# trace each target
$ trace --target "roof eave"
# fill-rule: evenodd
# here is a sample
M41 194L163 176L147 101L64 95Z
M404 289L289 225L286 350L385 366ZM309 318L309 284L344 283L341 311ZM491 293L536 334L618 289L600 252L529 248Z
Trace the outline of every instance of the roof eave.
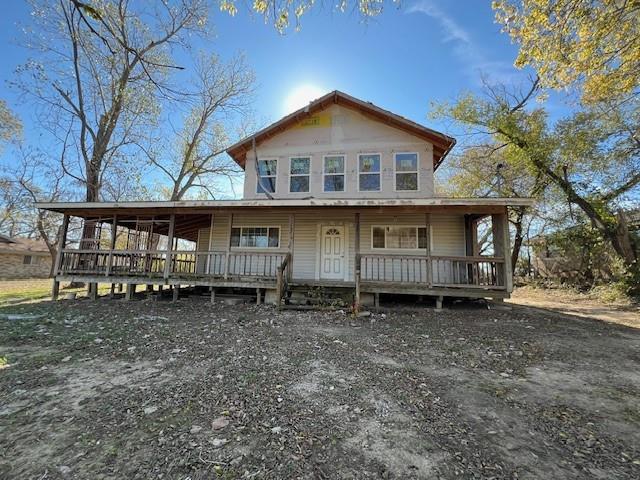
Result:
M387 110L380 108L372 103L366 102L339 91L335 90L311 102L306 106L286 116L263 129L229 147L226 151L243 169L246 158L246 154L252 146L255 139L257 145L289 128L296 123L318 111L322 110L331 103L340 104L348 108L358 110L358 107L368 113L379 116L384 118L375 118L379 121L385 120L390 122L392 127L406 131L425 140L442 149L443 153L439 155L434 155L434 171L439 166L456 142L454 138L419 124Z

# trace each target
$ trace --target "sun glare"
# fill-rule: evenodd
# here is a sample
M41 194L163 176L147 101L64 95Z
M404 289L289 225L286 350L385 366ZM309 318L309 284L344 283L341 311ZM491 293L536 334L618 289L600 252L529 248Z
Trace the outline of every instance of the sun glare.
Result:
M311 101L320 97L327 92L315 85L305 84L307 85L302 85L295 88L290 92L285 101L284 106L285 114L289 114L307 105Z

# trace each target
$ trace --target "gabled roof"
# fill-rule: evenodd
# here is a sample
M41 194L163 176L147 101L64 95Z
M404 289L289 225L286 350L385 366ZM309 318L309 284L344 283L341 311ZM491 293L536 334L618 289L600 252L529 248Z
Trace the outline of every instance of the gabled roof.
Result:
M334 103L356 111L369 118L406 132L433 144L433 154L434 170L438 167L447 154L456 143L455 139L437 131L430 129L375 105L371 103L360 100L345 93L335 90L311 102L307 106L300 109L252 135L238 142L227 149L227 153L244 169L247 152L253 148L253 141L257 145L296 125L303 120L325 109Z
M26 238L15 237L11 237L1 234L0 235L0 253L5 253L26 254L35 253L33 254L43 253L50 254L46 244L43 240L38 240Z

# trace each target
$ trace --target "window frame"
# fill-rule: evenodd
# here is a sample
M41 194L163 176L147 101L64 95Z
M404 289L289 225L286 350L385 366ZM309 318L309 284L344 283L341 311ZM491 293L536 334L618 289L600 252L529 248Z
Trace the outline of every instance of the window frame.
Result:
M295 194L306 194L310 193L311 187L311 181L312 159L312 155L299 155L289 157L288 182L288 193ZM307 174L292 174L291 171L292 159L300 159L302 158L308 159L309 163L309 168ZM308 191L303 191L297 192L291 190L291 177L303 177L305 176L309 178L308 187Z
M391 225L384 225L377 224L371 225L370 238L370 246L372 251L389 251L420 252L424 253L427 249L426 247L419 247L419 236L418 229L423 228L427 229L427 240L430 253L432 250L432 232L431 225L418 225L414 224L404 225L395 224ZM387 243L386 238L387 228L415 228L416 248L386 247ZM374 228L380 228L384 229L385 235L385 247L374 247Z
M34 265L35 263L34 261L36 257L33 255L23 255L23 265ZM28 262L27 260L28 258Z
M358 193L363 193L382 192L382 154L379 152L369 152L367 153L358 153L357 158L357 189ZM371 155L375 155L379 156L379 170L377 173L373 172L368 172L360 173L360 160L361 156L369 156ZM376 175L376 173L379 177L379 188L376 190L362 190L360 183L360 175Z
M277 250L281 249L282 235L282 227L279 225L246 225L232 225L229 234L229 245L232 250ZM252 228L257 229L263 228L267 229L267 242L269 237L269 229L278 228L278 247L272 247L268 246L264 247L259 247L255 246L253 247L241 246L242 233L242 229ZM239 246L231 246L231 240L232 232L230 232L234 229L240 229Z
M256 194L266 195L268 193L263 191L259 191L261 185L260 178L274 178L274 191L269 193L277 193L277 189L278 187L277 183L279 168L279 158L274 157L272 158L260 158L256 160L257 164L256 166L257 174L256 190ZM276 171L274 175L261 175L260 172L259 161L276 161Z
M323 156L323 171L322 181L323 187L323 193L342 193L346 191L346 172L347 154L328 154ZM343 161L343 169L342 173L326 173L326 166L325 159L329 157L342 157ZM326 176L339 176L340 174L343 178L343 190L338 190L328 191L324 188L326 187L325 180Z
M394 192L420 192L420 157L419 152L406 152L394 152L393 156L394 180ZM405 154L409 154L416 155L416 171L398 171L396 159L398 155L402 155ZM417 188L409 190L405 189L397 189L397 174L412 174L414 173L416 174L416 182Z

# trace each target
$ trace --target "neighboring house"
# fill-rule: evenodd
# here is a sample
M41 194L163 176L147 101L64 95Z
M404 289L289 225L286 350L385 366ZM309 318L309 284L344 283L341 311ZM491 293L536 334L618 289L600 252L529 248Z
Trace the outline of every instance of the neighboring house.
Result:
M24 238L11 237L0 234L0 279L46 278L50 275L52 263L51 255L44 241Z
M595 280L608 281L614 278L620 273L616 271L615 253L607 244L602 244L600 237L593 229L583 224L578 224L573 226L533 237L529 242L532 254L531 259L531 272L534 277L553 280L561 282L578 283L585 280L591 281ZM632 247L640 255L640 209L628 209L619 212L632 234Z
M340 288L353 292L355 305L378 299L380 293L433 295L441 302L443 296L505 298L512 291L507 206L532 204L529 199L485 198L441 198L434 196L434 173L455 143L454 139L336 90L227 149L227 153L245 170L243 200L97 203L46 203L39 207L65 214L65 231L70 216L84 218L86 238L80 241L81 249L63 249L57 261L55 287L61 279L89 282L159 285L200 285L218 288L252 288L269 302L279 304L293 289L315 287ZM490 216L495 239L494 256L478 256L476 222ZM107 232L116 223L117 238ZM115 244L126 244L125 249L114 249Z

